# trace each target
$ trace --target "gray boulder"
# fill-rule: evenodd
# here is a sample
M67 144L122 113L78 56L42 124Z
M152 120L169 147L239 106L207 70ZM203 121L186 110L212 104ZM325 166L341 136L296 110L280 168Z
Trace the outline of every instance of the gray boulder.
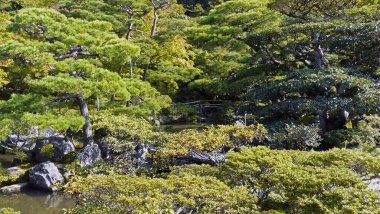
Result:
M202 164L219 165L225 162L226 162L226 157L225 153L217 152L200 152L193 150L188 154L184 156L178 156L174 158L177 160L177 165L194 164Z
M48 128L44 130L43 131L42 137L45 138L56 137L60 136L60 134L52 129L53 128Z
M8 186L7 186L0 188L0 192L3 193L7 194L11 193L15 193L23 191L29 184L27 183L18 183L20 184L16 184Z
M16 167L10 167L12 168L8 168L7 171L7 175L10 176L23 174L25 171L23 169Z
M34 127L29 128L29 133L25 135L17 134L13 134L8 136L7 140L3 141L1 145L1 147L5 148L6 149L12 149L17 148L23 151L29 151L33 150L35 145L34 140L34 139L38 137L38 127L34 126Z
M380 178L375 178L368 181L368 187L366 188L376 191L379 195L380 193Z
M52 162L48 161L37 165L32 168L29 174L29 176L30 184L38 188L45 190L53 191L57 191L58 190L57 185L62 184L63 184L64 180L64 178L57 168Z
M92 166L95 161L100 160L101 160L101 151L98 145L96 144L92 144L94 145L87 145L81 152L77 154L76 159L77 160L79 160L80 166L83 167L87 167Z
M149 169L153 167L153 163L152 159L148 157L148 153L155 150L154 146L150 146L143 144L139 143L135 148L135 155L136 169L145 168Z
M38 162L42 162L49 161L59 162L63 161L66 156L67 155L76 150L73 144L64 137L62 136L49 136L49 137L42 139L38 141L34 150L35 154L35 157Z
M26 151L30 151L34 149L35 145L34 140L34 136L25 136L13 135L9 135L7 139L7 140L3 141L1 146L6 149L11 149L18 148L19 150Z

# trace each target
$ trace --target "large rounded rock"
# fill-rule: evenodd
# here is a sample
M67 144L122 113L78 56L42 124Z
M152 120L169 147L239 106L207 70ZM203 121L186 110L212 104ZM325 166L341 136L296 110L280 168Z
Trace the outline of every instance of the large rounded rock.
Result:
M51 162L44 162L33 167L29 174L29 176L30 184L38 188L45 190L53 191L57 191L58 190L57 185L61 184L64 182L64 178L55 165Z
M96 144L92 144L94 145L87 145L81 152L77 154L76 159L77 160L79 160L80 166L83 167L87 167L92 166L94 162L101 159L101 151L98 145Z
M46 138L45 138L38 141L34 151L35 153L35 157L38 162L42 162L49 161L59 162L63 161L66 156L67 155L76 150L73 144L64 137L62 136L51 136Z

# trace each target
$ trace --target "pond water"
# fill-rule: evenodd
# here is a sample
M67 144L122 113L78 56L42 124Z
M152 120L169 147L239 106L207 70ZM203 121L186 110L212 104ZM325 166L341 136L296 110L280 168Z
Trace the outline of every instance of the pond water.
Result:
M75 206L75 199L67 197L60 193L56 193L54 194L46 192L42 192L34 189L30 189L20 193L14 194L0 195L0 208L8 207L12 208L16 211L20 211L23 214L54 214L63 213L63 209L67 209L71 208Z
M23 214L54 214L63 213L63 209L69 209L75 207L75 199L64 195L61 193L53 193L41 191L37 190L33 188L29 188L21 193L13 194L0 194L0 208L5 208L7 207L12 208L16 211L19 211ZM0 154L0 163L3 168L11 167L13 156L9 155Z

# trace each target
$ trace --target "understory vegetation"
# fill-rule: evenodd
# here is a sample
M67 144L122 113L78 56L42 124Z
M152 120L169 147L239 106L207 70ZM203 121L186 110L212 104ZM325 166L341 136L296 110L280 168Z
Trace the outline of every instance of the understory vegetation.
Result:
M0 167L0 187L23 182L51 191L60 191L78 198L76 206L67 208L67 213L359 213L380 213L380 122L380 3L375 0L125 0L0 0L0 151L14 156L11 170ZM36 181L33 173L42 173L49 183ZM18 213L10 208L3 208L0 213Z

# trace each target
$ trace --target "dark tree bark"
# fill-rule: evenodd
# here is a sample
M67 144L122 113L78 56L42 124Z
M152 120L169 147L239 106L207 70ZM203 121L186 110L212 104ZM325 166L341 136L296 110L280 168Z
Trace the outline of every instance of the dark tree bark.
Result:
M85 119L85 123L82 129L83 130L84 146L91 145L94 143L93 137L93 133L91 127L90 115L89 114L88 106L82 94L69 94L67 95L63 97L56 98L51 101L56 102L61 102L72 99L76 99L78 103L78 105L80 109L81 114L84 118Z
M323 68L324 66L324 53L321 47L320 42L320 35L318 32L314 34L314 42L313 44L315 61L314 62L314 67L318 69Z
M328 130L327 131L328 127L328 120L327 109L326 109L319 113L320 126L322 134L323 136Z
M154 17L152 25L150 37L152 37L156 34L156 30L158 19L159 18L157 13L157 9L155 7L154 9Z
M143 79L141 80L146 81L147 81L148 72L150 65L150 63L147 63L145 66L143 75ZM150 57L149 60L150 62Z
M170 1L168 0L159 1L151 0L151 2L153 6L153 11L154 17L152 25L150 37L152 37L156 34L156 30L158 19L159 17L157 12L161 9L170 4Z
M127 37L126 35L127 40L133 39L132 38L132 34L133 28L134 23L132 22L131 22L128 27Z
M78 103L80 108L81 115L85 118L85 123L83 127L84 141L85 146L88 145L92 145L94 141L93 138L93 132L91 128L91 124L90 117L89 113L88 106L84 98L80 95L77 98Z

